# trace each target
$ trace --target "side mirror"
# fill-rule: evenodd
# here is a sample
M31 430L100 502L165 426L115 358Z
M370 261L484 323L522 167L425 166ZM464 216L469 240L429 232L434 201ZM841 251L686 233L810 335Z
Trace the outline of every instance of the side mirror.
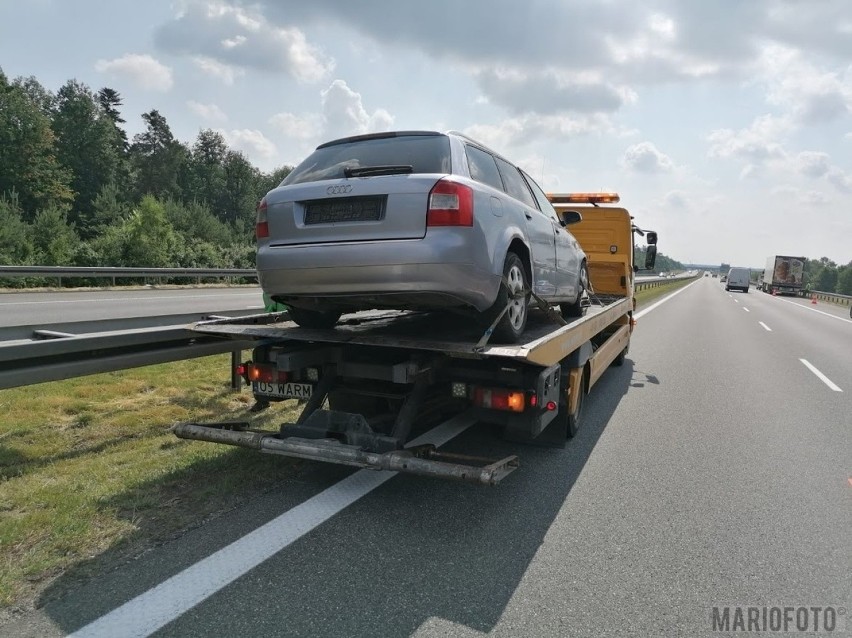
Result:
M653 231L646 231L646 235L645 240L648 245L657 245L657 232Z
M561 213L562 225L565 226L575 224L582 221L582 215L577 211L568 210Z
M653 270L655 263L657 251L657 247L654 245L648 245L646 251L645 270Z

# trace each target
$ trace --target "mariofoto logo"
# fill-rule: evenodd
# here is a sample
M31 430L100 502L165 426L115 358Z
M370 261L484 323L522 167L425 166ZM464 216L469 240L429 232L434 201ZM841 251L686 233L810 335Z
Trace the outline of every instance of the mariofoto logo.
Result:
M846 625L846 607L831 605L782 605L776 606L720 605L711 607L710 618L712 631L728 633L765 633L769 632L784 633L809 633L816 632L829 633L844 632Z

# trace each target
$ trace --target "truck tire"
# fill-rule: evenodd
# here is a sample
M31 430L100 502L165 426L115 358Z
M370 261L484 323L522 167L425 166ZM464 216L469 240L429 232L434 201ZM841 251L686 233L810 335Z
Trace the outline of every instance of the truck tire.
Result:
M577 298L575 302L570 304L560 304L560 309L564 318L582 317L585 313L586 309L582 304L583 298L583 294L586 293L589 287L589 276L587 263L583 261L580 268L578 287L579 288Z
M586 383L585 374L580 375L581 380L576 409L574 413L567 413L567 399L566 402L567 434L567 438L573 438L577 433L581 424L582 415L585 399L585 387Z
M509 308L493 330L493 338L504 343L515 343L519 341L526 327L530 295L529 291L530 287L522 260L513 252L508 252L504 261L503 274L503 281L500 285L495 303L482 315L484 325L488 328L508 304Z
M319 311L294 307L289 307L289 314L292 320L301 327L311 329L324 329L333 328L339 319L342 313L335 311Z
M626 356L628 352L629 346L625 346L625 347L616 357L612 362L611 365L617 367L622 367L626 359Z

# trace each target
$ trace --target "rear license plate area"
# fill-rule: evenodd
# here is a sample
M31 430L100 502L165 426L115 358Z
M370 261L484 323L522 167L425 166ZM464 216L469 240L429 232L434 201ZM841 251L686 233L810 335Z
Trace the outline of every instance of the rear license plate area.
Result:
M384 217L386 197L382 196L364 196L356 197L339 198L309 201L304 203L305 209L304 224L308 225L355 222L380 221Z

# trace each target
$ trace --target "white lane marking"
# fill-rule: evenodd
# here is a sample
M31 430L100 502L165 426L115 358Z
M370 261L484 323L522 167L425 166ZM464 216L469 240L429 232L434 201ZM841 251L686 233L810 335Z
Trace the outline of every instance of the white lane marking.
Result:
M757 323L759 323L766 331L772 331L772 330L768 325L761 321Z
M388 471L360 470L232 543L73 633L68 638L112 638L116 636L143 638L153 633L266 560L396 475ZM409 446L428 444L441 446L474 424L477 420L464 413L440 425L410 442Z
M735 299L734 300L735 303L739 303L739 300Z
M747 312L751 312L750 311L748 308L744 307L743 306L743 310Z
M675 296L683 292L701 279L696 279L696 281L687 285L680 289L674 292L648 307L634 315L634 319L638 319L650 312L659 306L673 298Z
M793 305L800 308L815 312L828 317L849 323L852 323L852 319L849 319L828 313L789 300L776 297L777 300L785 302Z
M182 295L158 296L144 296L125 298L92 298L72 300L38 301L16 302L4 302L0 301L0 306L25 305L63 304L84 303L111 302L136 302L154 300L166 300L203 299L230 298L244 296L257 296L260 292L240 293L221 295Z
M842 392L842 389L840 388L814 366L805 359L800 359L801 362L813 373L822 381L832 390L838 392Z

